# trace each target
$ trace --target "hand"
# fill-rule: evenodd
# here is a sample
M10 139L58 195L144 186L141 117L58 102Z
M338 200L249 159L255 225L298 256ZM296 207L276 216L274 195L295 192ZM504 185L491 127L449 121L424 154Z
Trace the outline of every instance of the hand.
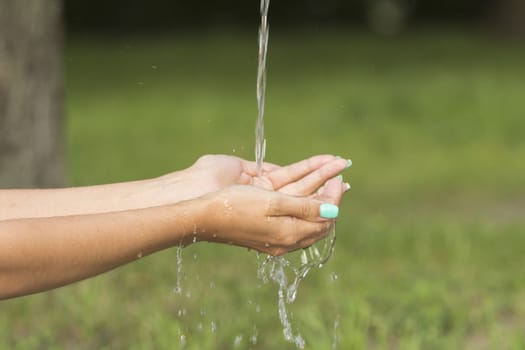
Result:
M231 156L219 155L208 155L202 157L191 167L181 172L166 175L155 180L159 190L155 195L158 199L163 198L165 203L195 198L208 193L218 191L231 185L252 185L262 188L296 196L309 196L314 194L325 182L339 174L347 167L348 161L329 155L315 156L288 166L282 167L269 163L264 163L260 176L256 163Z
M199 240L203 240L231 244L257 250L272 255L282 255L291 251L310 246L318 240L324 238L329 232L331 221L320 217L320 208L323 201L312 198L296 197L251 186L233 186L218 192L212 193L199 199L208 202L204 222ZM344 187L339 179L333 179L326 184L323 196L324 202L338 203L344 191Z

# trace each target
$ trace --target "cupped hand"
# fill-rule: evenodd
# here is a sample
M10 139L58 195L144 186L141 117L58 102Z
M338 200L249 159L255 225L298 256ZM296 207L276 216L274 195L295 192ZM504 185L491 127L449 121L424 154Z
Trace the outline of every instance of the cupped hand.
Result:
M313 195L330 179L336 176L348 167L348 161L331 155L320 155L283 167L268 163L264 163L260 174L256 163L236 157L223 155L208 155L202 157L191 167L181 172L167 175L161 178L163 195L179 195L179 200L195 198L211 192L215 192L233 185L253 185L260 188L297 196L308 196Z
M308 247L328 234L332 221L321 217L321 205L327 203L338 204L346 188L339 179L335 178L327 182L316 198L306 197L298 197L256 187L244 185L232 186L217 192L211 193L201 198L207 205L206 215L199 240L231 244L257 250L272 255L282 255L291 251Z

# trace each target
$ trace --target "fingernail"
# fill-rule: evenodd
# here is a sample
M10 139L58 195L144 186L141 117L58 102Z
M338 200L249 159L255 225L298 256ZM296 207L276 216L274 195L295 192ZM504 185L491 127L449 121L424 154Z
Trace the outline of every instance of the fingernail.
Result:
M348 159L347 162L346 170L347 169L351 167L352 167L353 163L351 159Z
M329 219L335 219L337 218L339 213L339 209L336 205L330 204L322 204L320 207L320 215L322 218Z
M345 192L347 192L351 189L351 185L348 183L346 183L345 186L346 187Z
M339 175L335 178L342 182L343 180L343 176L341 175Z

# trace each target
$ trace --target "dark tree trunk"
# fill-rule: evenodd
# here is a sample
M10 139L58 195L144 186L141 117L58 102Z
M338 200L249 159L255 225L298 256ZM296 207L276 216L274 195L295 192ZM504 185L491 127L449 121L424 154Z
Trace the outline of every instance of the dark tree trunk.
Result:
M64 184L63 144L62 122L63 114L62 38L62 13L61 0L0 0L0 188L47 187L56 187Z
M512 34L525 35L525 0L497 0L497 11L496 9L497 20L501 28L505 31Z

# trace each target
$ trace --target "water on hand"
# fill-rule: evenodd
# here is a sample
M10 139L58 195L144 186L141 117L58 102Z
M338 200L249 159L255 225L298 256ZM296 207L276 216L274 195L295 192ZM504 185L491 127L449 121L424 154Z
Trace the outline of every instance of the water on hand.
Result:
M311 247L298 253L293 253L286 257L275 258L258 256L258 278L267 283L270 279L279 285L279 314L281 322L284 328L283 332L286 339L302 349L305 345L304 340L300 334L294 335L286 305L295 301L299 284L313 268L320 268L328 261L334 252L335 242L335 224L330 229L329 237L317 243ZM256 139L255 154L260 176L266 152L266 143L264 127L264 122L267 78L267 63L269 32L268 15L270 0L261 0L261 20L259 32L259 51L257 83L258 116L256 126Z

